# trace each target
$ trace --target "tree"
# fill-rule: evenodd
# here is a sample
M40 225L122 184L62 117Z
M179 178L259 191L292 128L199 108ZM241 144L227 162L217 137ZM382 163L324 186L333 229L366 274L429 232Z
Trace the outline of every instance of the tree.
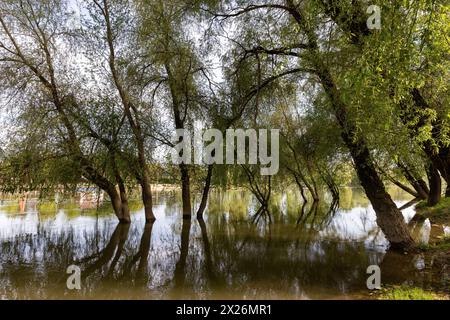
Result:
M141 94L146 88L145 79L139 72L140 66L135 62L144 63L139 57L142 52L137 45L137 26L133 24L132 18L133 6L126 1L104 0L100 1L86 2L92 23L88 26L91 30L90 37L96 37L92 32L100 32L99 49L105 54L109 71L108 78L116 89L116 93L121 103L125 117L132 132L137 150L137 162L138 166L134 168L134 174L141 187L146 220L151 223L155 218L152 207L152 196L146 148L146 138L143 118L148 108ZM127 43L126 47L121 46L120 43Z
M22 97L24 104L17 104L25 109L16 112L35 112L34 117L46 124L53 124L48 130L54 129L58 135L54 138L60 142L64 152L64 156L68 158L80 168L81 175L89 181L107 192L111 200L115 213L120 221L129 223L130 219L127 213L122 211L122 203L114 183L104 175L92 159L85 154L90 144L88 140L81 136L78 127L71 117L71 110L76 109L79 102L76 93L80 84L72 80L76 73L67 63L69 59L61 52L62 46L59 41L68 44L65 40L69 32L65 28L65 23L69 17L64 2L60 1L29 1L3 1L0 9L1 13L0 17L1 35L0 49L3 55L1 59L2 76L2 87L16 103ZM33 109L36 102L43 107ZM31 100L26 96L31 93L35 100ZM36 111L43 112L39 116Z
M243 50L247 53L260 54L288 57L284 59L284 63L289 65L289 57L300 58L298 62L312 70L310 71L328 98L329 108L341 130L341 136L351 155L360 181L377 214L378 223L393 247L402 249L411 247L414 243L400 212L385 189L384 185L376 169L370 149L364 137L359 131L357 125L352 117L351 110L343 98L343 93L338 86L330 62L333 55L331 50L326 51L322 48L331 48L320 32L321 23L317 20L315 7L306 3L295 4L294 1L287 0L279 3L248 4L242 7L235 7L223 13L214 14L218 17L226 19L233 17L252 16L254 20L269 24L277 20L277 27L273 26L273 30L278 32L276 38L273 31L268 38L263 32L257 33L258 26L253 25L244 29L249 35L241 35L240 39L248 38L252 48Z

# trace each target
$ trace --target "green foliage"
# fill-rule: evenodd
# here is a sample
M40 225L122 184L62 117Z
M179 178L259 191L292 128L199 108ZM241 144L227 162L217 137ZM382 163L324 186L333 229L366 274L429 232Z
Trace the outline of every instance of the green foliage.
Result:
M296 8L299 19L284 7L270 5L252 6L247 1L189 0L82 1L78 4L79 20L69 8L72 4L66 1L21 1L4 0L1 5L3 23L0 29L0 86L3 95L10 103L4 105L1 112L10 114L11 131L2 150L0 169L0 190L11 193L38 190L44 195L62 188L72 191L76 185L87 180L106 189L105 184L117 185L122 179L127 186L135 185L148 167L140 162L136 149L149 165L153 181L178 182L177 168L160 162L173 142L171 136L175 128L213 127L222 130L232 127L251 128L279 128L282 132L280 151L280 174L271 180L271 188L280 189L295 183L312 194L355 183L356 178L351 157L341 138L342 133L351 128L353 140L364 141L384 177L405 181L399 164L404 164L416 179L425 177L424 167L429 165L430 154L445 153L450 145L449 42L449 5L443 1L375 1L382 9L382 30L364 32L366 1L306 1ZM213 180L215 186L249 186L248 176L237 166L216 165ZM322 69L328 70L337 93L333 98L344 106L345 122L334 112L329 93L323 89ZM190 170L195 191L201 191L206 170L205 166L191 166ZM24 34L27 39L19 37L13 41L9 35Z
M379 299L384 300L439 300L448 299L448 297L438 294L432 292L426 291L421 288L405 286L401 286L399 287L395 287L383 289L379 295Z

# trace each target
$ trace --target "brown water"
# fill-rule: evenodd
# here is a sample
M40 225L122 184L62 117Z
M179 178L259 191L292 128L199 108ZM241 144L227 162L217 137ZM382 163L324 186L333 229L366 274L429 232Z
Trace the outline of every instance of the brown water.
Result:
M387 251L387 244L383 234L376 226L375 215L368 202L358 190L345 189L339 208L333 208L324 201L318 207L307 205L302 207L298 193L292 190L275 196L271 207L272 223L265 216L254 222L253 216L258 207L250 194L241 191L213 192L204 222L182 221L179 194L175 192L159 192L156 198L155 212L157 219L156 223L145 225L141 208L135 207L132 225L119 225L108 210L80 210L77 205L38 206L30 200L20 214L19 201L2 201L0 208L0 299L103 299L348 299L368 297L366 268L377 263L382 269L382 284L400 284L405 282L425 288L441 288L448 286L447 280L430 276L424 267L428 262L419 255L402 255ZM66 286L66 270L69 265L78 265L82 271L81 290L68 290ZM415 237L428 242L430 227L425 223L414 228ZM409 201L408 197L395 191L394 198L399 206ZM407 223L414 215L414 207L403 210Z

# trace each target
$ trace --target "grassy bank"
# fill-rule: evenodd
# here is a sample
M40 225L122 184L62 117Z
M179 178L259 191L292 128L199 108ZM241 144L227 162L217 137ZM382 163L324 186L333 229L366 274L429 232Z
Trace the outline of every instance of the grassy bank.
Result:
M392 287L383 288L383 289L376 293L376 297L380 300L447 300L450 298L443 294L427 291L420 288L415 287L403 286L394 286Z
M450 225L450 198L443 198L438 205L432 207L428 207L426 201L423 201L417 204L416 208L417 214L425 218L429 218L432 223Z

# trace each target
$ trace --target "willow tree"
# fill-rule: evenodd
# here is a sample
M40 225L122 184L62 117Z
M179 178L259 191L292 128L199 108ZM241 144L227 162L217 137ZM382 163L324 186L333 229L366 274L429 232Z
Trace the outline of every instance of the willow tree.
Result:
M263 56L271 57L268 70L289 70L292 81L299 82L307 76L314 80L319 88L327 97L327 107L340 129L340 135L352 158L356 172L363 187L375 210L377 217L377 221L393 248L402 249L412 247L414 242L410 235L401 213L386 190L383 182L377 170L370 147L364 134L355 120L353 112L354 108L345 99L345 90L339 86L338 75L342 66L338 61L346 54L345 50L339 50L332 38L327 37L326 21L318 20L319 9L314 3L306 1L297 2L290 0L284 1L267 1L251 3L236 3L221 2L222 11L213 13L222 23L227 19L233 19L233 23L238 24L242 31L239 35L232 39L238 43L237 50L243 54L236 59L252 59L258 67L261 63L258 57ZM211 11L216 9L206 9Z
M382 14L381 29L375 32L370 31L366 22L365 5L363 1L350 1L318 0L316 2L327 17L331 18L337 27L337 31L343 34L342 39L357 48L357 65L359 65L358 78L365 77L365 85L362 89L368 91L375 90L385 95L384 102L391 104L390 109L408 130L413 143L419 146L429 163L427 170L430 177L429 203L433 205L439 201L441 191L439 174L447 183L446 196L450 195L450 188L449 174L450 170L449 111L448 89L449 72L448 54L449 50L448 35L449 29L448 4L443 1L414 1L394 2L379 1L374 3L380 6Z
M116 180L103 170L103 162L98 162L97 154L91 154L95 143L80 127L73 115L76 110L80 110L81 98L79 94L82 90L84 81L79 69L72 65L76 54L68 54L72 48L69 39L72 30L69 25L73 20L64 1L6 1L0 3L0 51L1 85L5 95L16 105L12 112L17 116L28 114L28 121L22 123L26 130L34 130L33 125L39 125L49 143L55 144L51 153L53 157L59 157L70 162L74 168L79 170L79 175L105 191L109 195L116 215L121 222L129 222L130 218L127 210L123 211L121 198L116 188ZM34 136L25 134L20 138L27 139Z
M311 95L312 101L298 101L296 94L287 99L284 92L284 101L280 103L277 109L275 126L282 128L281 159L281 167L285 169L287 175L291 175L300 189L304 201L307 202L309 198L304 192L305 188L314 202L319 201L322 190L326 188L335 201L339 201L339 187L347 182L343 177L349 173L344 167L351 162L340 140L335 138L339 136L339 130L332 119L330 119L329 112L320 108L320 104L326 103L326 99L317 97L313 94ZM305 92L309 92L309 88L314 90L314 84L305 83L302 87ZM290 86L283 82L283 87Z
M208 60L200 58L202 54L198 44L195 40L195 25L189 6L183 1L142 0L136 2L138 7L140 42L145 51L150 66L156 76L161 81L154 81L149 87L155 108L154 117L159 120L151 134L153 138L170 148L186 139L190 141L191 137L180 137L174 141L173 137L176 130L199 130L202 135L203 128L198 127L208 127L212 125L212 115L217 105L214 97L215 91L212 76L208 68ZM190 218L192 214L191 192L192 186L192 172L194 168L193 163L180 162L178 166L181 181L183 214L183 218ZM212 178L213 166L208 165L202 194L202 199L196 216L201 219L206 205Z
M97 0L93 1L86 1L82 7L81 12L85 9L89 14L83 21L82 29L85 40L90 45L86 46L89 55L96 57L96 70L106 67L108 71L103 73L97 71L96 77L101 81L114 89L111 93L120 101L122 112L133 137L136 151L131 153L130 167L141 188L142 200L144 204L146 221L150 222L155 220L152 204L151 180L149 170L149 156L151 145L148 138L149 122L151 123L151 106L146 99L146 86L154 80L146 71L147 60L143 51L138 42L138 27L135 21L136 9L134 5L128 1L112 0ZM122 194L126 194L123 185L120 189ZM119 155L124 159L124 154L119 151Z

